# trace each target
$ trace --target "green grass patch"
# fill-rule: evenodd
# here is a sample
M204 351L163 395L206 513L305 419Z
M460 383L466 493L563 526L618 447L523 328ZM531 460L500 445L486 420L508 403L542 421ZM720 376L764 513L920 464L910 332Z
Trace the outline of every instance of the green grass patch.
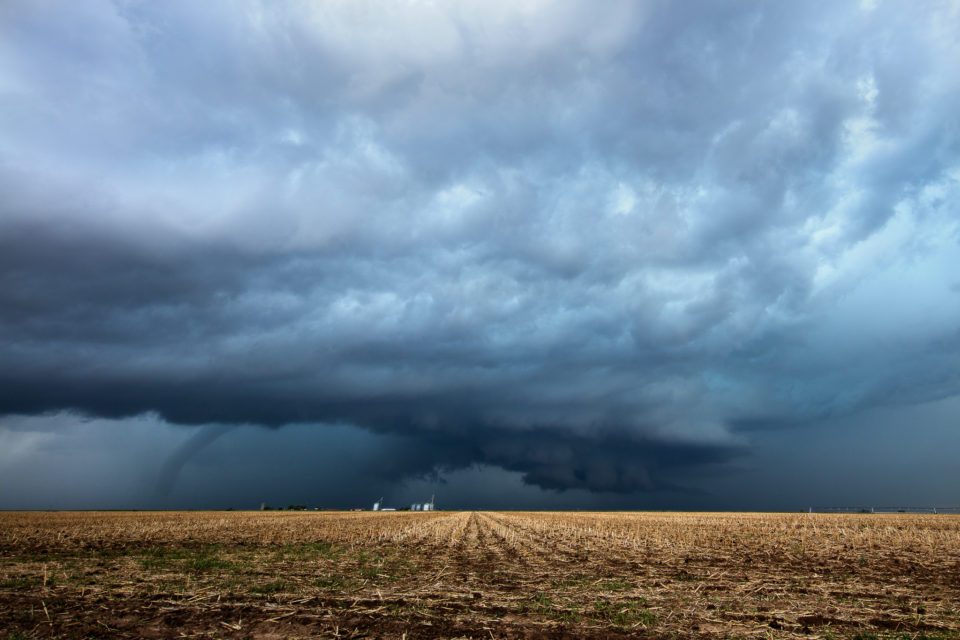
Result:
M288 559L301 561L305 561L336 558L342 554L342 549L333 543L329 542L320 541L314 542L284 545L277 550L276 555L281 559Z
M138 561L141 568L146 571L161 571L174 568L178 568L178 561L189 559L196 556L199 553L203 554L203 551L193 550L180 548L162 547L156 547L140 550L139 554L142 556Z
M259 585L256 585L250 588L250 592L254 593L266 595L282 592L286 587L286 583L281 580L274 581Z
M195 554L199 551L195 549L189 549L174 547L153 547L141 550L140 555L147 557L157 558L178 559L182 559Z
M184 562L183 567L188 570L200 572L209 572L230 570L235 567L234 563L223 559L217 556L200 556L188 560Z
M165 558L159 557L148 557L139 559L139 565L142 570L149 571L162 571L171 567L172 565L171 561Z
M627 580L618 578L607 580L601 583L601 588L608 591L621 591L633 588L633 584Z
M531 612L540 615L552 615L554 612L554 604L548 593L544 592L537 592L530 601L526 601L523 605L523 610Z
M368 579L376 579L382 575L378 567L374 566L366 566L360 568L360 574L363 578Z
M27 590L42 585L43 581L42 577L25 575L13 576L0 580L0 589L9 590ZM47 583L50 584L49 578Z
M572 609L565 609L558 612L557 618L563 622L573 624L580 623L582 618L580 612Z
M646 601L642 600L630 600L618 602L607 600L597 600L594 604L594 610L598 617L617 626L632 626L639 623L649 627L656 622L656 615L645 607Z
M182 571L207 572L235 570L237 566L234 562L222 558L219 554L223 549L223 545L215 544L196 548L180 548L158 547L141 550L141 556L138 560L140 568L145 571L163 571L167 570Z
M327 590L341 590L346 588L352 584L352 583L343 577L338 575L333 575L331 576L325 576L318 578L314 581L314 585L319 588Z
M368 553L360 551L354 556L357 561L359 574L363 579L372 580L382 578L392 579L394 575L396 560L392 561L388 568L385 556L379 553L372 556Z

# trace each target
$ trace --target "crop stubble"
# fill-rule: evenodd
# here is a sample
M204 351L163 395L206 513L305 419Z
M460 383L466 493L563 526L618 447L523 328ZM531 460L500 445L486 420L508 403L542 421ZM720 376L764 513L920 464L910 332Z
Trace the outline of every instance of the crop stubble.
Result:
M90 512L22 513L0 513L0 630L0 639L20 637L408 637L687 637L960 638L960 518L947 515L866 514L862 515L774 514L478 512Z

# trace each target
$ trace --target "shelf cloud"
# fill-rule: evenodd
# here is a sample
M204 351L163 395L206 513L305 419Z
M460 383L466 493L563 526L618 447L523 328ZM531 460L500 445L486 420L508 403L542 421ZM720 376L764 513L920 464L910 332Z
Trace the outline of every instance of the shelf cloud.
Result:
M949 398L960 393L960 60L960 11L954 3L574 2L277 2L11 2L0 12L0 415L72 413L120 420L151 413L173 424L205 426L170 459L161 484L170 485L194 447L231 436L230 426L347 425L412 442L410 454L385 464L397 479L480 465L515 472L540 489L601 492L696 491L701 478L751 458L757 432L801 430L830 417Z

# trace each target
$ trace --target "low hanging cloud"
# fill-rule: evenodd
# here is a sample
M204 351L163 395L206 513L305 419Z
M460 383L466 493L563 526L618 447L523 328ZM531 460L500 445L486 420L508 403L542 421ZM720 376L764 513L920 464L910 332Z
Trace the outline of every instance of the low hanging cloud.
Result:
M396 3L88 3L51 6L23 1L0 10L0 414L33 414L64 410L112 418L155 412L168 422L196 425L339 423L410 438L418 452L389 467L397 478L481 464L519 472L542 488L624 492L673 489L749 453L752 429L801 428L812 420L885 404L910 404L960 394L960 214L959 10L949 2L909 6L892 3L604 3Z

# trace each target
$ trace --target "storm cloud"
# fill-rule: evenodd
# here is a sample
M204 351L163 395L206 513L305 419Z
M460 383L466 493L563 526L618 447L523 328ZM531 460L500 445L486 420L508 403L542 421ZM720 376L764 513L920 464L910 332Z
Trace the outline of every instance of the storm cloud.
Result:
M754 454L756 433L776 429L799 431L840 415L944 400L960 394L960 22L957 3L573 2L490 3L270 2L11 2L0 11L0 416L67 412L115 420L154 414L168 423L205 426L170 459L161 483L170 486L193 443L232 437L229 425L348 425L407 442L405 454L378 458L384 475L405 479L480 465L520 473L524 482L546 489L603 492L694 491L700 480Z

